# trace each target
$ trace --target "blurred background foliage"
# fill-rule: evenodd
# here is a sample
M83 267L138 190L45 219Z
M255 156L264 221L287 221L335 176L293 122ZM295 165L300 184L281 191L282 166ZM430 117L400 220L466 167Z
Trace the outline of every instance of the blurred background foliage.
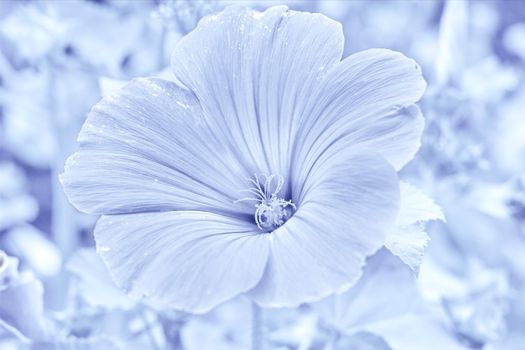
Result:
M21 280L15 292L29 300L24 306L2 305L11 289L0 288L0 349L34 349L248 349L250 305L240 297L203 316L191 316L168 310L160 310L128 299L115 287L93 248L92 228L97 218L79 213L67 201L57 180L65 159L75 148L75 139L87 112L98 100L133 77L154 75L170 79L169 54L180 38L194 28L201 17L221 10L224 6L241 3L259 9L282 3L296 10L322 13L342 23L346 37L345 56L365 48L382 47L398 50L420 63L429 86L421 104L427 123L420 153L402 172L402 178L422 189L442 207L447 221L429 226L430 240L417 281L388 268L362 288L370 298L358 293L334 311L321 304L292 310L269 310L264 317L268 349L476 349L521 350L525 348L525 4L521 0L435 1L428 0L354 1L252 1L172 0L28 1L0 0L0 249L18 260L22 275L3 273ZM418 299L417 312L391 309ZM375 315L374 322L365 325L366 316Z

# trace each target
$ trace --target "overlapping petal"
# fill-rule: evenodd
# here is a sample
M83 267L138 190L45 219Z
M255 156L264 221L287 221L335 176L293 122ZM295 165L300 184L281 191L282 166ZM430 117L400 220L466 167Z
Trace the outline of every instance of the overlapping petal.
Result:
M398 170L411 160L420 145L420 137L425 123L419 109L414 103L420 99L426 87L420 68L414 61L397 52L384 49L370 49L349 56L331 70L319 85L316 94L310 98L310 103L298 123L290 170L294 173L293 177L298 183L311 166L308 161L316 158L328 148L336 146L342 149L358 148L367 148L382 155Z
M356 284L345 293L336 294L312 304L313 308L322 318L342 332L351 333L359 328L365 329L367 325L401 316L413 310L420 299L415 277L411 270L397 257L392 254L387 249L383 248L368 259L362 276Z
M223 302L251 288L260 280L268 258L269 244L265 234L257 234L255 225L239 220L205 212L180 211L170 212L104 216L98 221L95 231L97 249L105 261L117 284L132 296L147 296L152 302L196 313L203 313Z
M81 248L75 252L66 264L65 269L75 277L74 281L79 291L79 296L91 306L100 307L107 309L117 309L128 310L135 307L135 303L123 293L121 289L117 288L101 258L93 248Z
M399 192L397 174L387 161L379 156L336 151L327 153L316 162L301 191L295 199L299 210L286 223L268 236L270 244L270 258L261 282L248 295L262 306L294 306L303 302L312 301L336 292L349 288L360 276L366 257L376 252L383 244L389 227L396 218L399 202Z
M105 98L92 109L79 135L80 150L68 159L61 180L70 201L80 210L95 214L107 214L178 210L204 210L212 208L217 212L251 213L251 209L241 203L235 204L243 185L241 179L254 171L237 150L232 151L218 135L217 129L211 130L205 125L200 104L193 94L170 82L158 79L136 79L112 96Z
M273 7L262 13L233 5L216 15L203 18L197 28L179 42L172 55L172 64L176 77L199 98L207 115L210 126L225 131L224 137L236 148L242 149L258 167L261 173L286 173L289 151L293 138L294 123L303 113L306 104L327 72L341 60L344 38L340 24L320 14L287 11L285 6Z

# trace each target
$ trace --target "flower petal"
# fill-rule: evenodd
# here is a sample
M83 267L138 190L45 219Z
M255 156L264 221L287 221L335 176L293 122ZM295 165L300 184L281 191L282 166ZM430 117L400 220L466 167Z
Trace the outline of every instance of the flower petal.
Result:
M432 349L463 350L472 349L472 348L462 344L448 328L447 323L442 320L439 314L434 315L433 312L422 309L414 313L399 317L395 319L390 319L363 327L363 331L367 331L382 337L388 343L392 350L411 350Z
M230 133L224 136L232 141L234 146L243 150L259 168L259 173L275 173L286 174L294 120L301 115L316 86L329 69L339 62L342 56L344 38L340 24L322 15L290 11L284 6L272 7L262 13L240 7L235 6L227 8L219 14L203 18L197 28L182 39L176 47L172 56L172 66L176 77L198 97L210 119L211 127L226 125Z
M51 330L45 319L44 312L44 290L42 282L34 277L31 272L24 272L8 285L0 287L0 327L4 326L17 331L27 338L33 340L41 340L49 338Z
M420 138L424 124L419 108L412 104L421 98L426 86L419 66L412 60L397 52L384 49L371 49L351 55L332 69L320 85L317 92L313 97L301 122L293 152L300 153L290 168L298 173L304 172L300 165L307 159L314 159L328 147L336 143L342 143L349 147L366 147L382 155L399 171L414 155L420 146Z
M429 239L428 235L424 230L424 222L432 220L444 220L444 215L439 207L421 191L407 183L401 182L400 185L401 201L400 210L394 226L389 233L386 240L385 245L393 254L397 256L414 271L417 272L422 261L424 250L427 245Z
M202 110L196 97L171 82L155 79L136 79L127 85L115 95L105 98L92 109L79 135L80 150L67 160L64 172L60 178L70 201L80 210L95 214L109 214L177 210L203 210L211 207L225 212L252 213L252 209L243 203L234 204L245 184L239 181L254 171L241 162L241 158L224 144L203 122Z
M318 160L299 194L293 199L299 209L286 223L268 236L271 246L270 258L264 275L261 281L248 295L261 305L273 307L292 306L319 299L335 292L341 292L349 288L360 276L366 257L374 253L383 245L388 230L396 217L399 201L399 192L397 174L387 161L376 155L355 154L336 151L326 154Z
M362 331L351 335L343 335L337 340L336 345L333 349L340 350L346 349L359 350L393 350L381 336L366 331Z
M386 249L382 248L374 255L368 259L362 276L356 284L346 292L330 296L313 304L313 309L327 322L342 332L351 333L358 327L366 329L366 325L401 316L409 312L416 306L420 299L415 277L411 270L397 257L393 255Z
M118 285L133 296L146 296L154 303L196 313L204 313L221 303L253 287L260 279L267 261L269 246L264 234L254 233L257 227L243 221L203 212L178 211L170 212L103 216L98 222L94 233L98 250Z
M65 266L66 270L76 277L74 282L78 289L79 296L90 305L96 307L102 307L106 309L112 310L116 309L129 310L137 305L116 286L101 258L93 248L81 248L74 253Z

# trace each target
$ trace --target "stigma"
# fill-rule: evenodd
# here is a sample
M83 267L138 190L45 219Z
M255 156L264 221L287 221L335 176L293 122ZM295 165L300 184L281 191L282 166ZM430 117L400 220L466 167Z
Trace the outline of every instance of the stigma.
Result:
M296 205L290 200L284 199L280 193L283 187L284 179L281 175L262 175L259 177L256 173L254 177L249 179L253 187L243 191L251 194L253 196L239 199L235 202L250 201L255 201L255 207L254 220L260 230L267 232L272 231L283 225L296 211Z

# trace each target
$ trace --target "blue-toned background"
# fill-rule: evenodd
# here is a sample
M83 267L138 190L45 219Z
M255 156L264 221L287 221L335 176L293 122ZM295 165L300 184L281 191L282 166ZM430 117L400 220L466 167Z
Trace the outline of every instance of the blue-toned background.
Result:
M0 249L20 260L20 270L31 271L44 285L43 306L38 304L38 292L30 298L33 303L9 311L0 298L0 315L20 314L18 329L0 326L0 349L41 348L45 345L31 345L23 331L32 327L31 311L43 307L43 318L59 331L63 349L247 349L250 343L250 305L241 297L204 316L192 316L168 310L159 310L128 300L113 284L93 248L92 228L97 218L79 213L68 203L56 176L62 172L65 158L75 150L75 140L87 112L101 98L135 76L170 76L168 65L171 51L181 37L192 30L202 16L219 11L227 5L242 3L261 10L281 2L296 10L322 13L342 23L346 40L345 55L368 48L381 47L397 50L418 61L429 86L421 104L427 123L420 152L400 176L423 190L441 206L447 223L432 223L428 228L431 237L414 291L394 298L396 281L376 281L373 304L368 298L358 299L348 313L390 309L393 303L403 303L415 293L432 316L422 321L406 310L384 318L378 326L362 327L353 335L338 332L325 312L307 306L294 310L271 310L264 314L268 349L391 349L398 350L445 349L525 350L525 2L517 0L441 1L230 1L180 0L22 1L0 0Z

